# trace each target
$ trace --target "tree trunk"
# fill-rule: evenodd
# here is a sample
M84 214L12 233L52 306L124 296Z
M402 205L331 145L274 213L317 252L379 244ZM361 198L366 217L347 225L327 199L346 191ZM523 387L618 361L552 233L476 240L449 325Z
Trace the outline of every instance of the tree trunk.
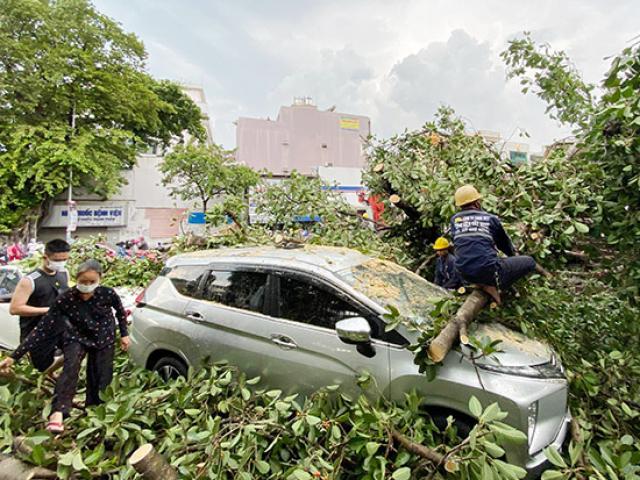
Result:
M136 450L129 458L128 462L145 480L178 480L178 475L176 471L154 448L152 444L145 444Z
M432 340L429 346L428 351L429 358L436 363L442 361L446 356L452 347L458 337L463 344L468 344L467 328L471 321L475 319L484 306L489 302L489 296L477 288L469 295L453 317L445 326L436 338Z
M10 456L0 454L0 480L21 480L44 479L54 479L58 478L56 472L54 472L45 468L32 466Z

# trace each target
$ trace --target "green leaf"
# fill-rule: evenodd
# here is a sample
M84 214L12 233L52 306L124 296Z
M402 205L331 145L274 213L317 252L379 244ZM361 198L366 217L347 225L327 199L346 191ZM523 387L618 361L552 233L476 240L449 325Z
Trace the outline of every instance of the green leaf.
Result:
M575 222L575 227L578 232L584 234L589 232L589 228L587 225L580 222Z
M244 400L247 401L250 399L251 395L251 394L250 390L246 388L242 388L241 391L241 395Z
M492 480L494 479L494 475L490 465L487 463L483 463L482 467L481 476L481 480Z
M623 445L625 445L630 446L634 444L634 439L631 435L627 434L620 439L620 443Z
M550 462L554 465L561 468L566 468L567 464L566 463L558 451L554 447L550 446L544 450L545 455Z
M542 474L541 479L542 480L557 480L564 479L565 477L563 473L555 470L547 470Z
M294 470L293 474L297 480L310 480L313 478L312 477L309 473L305 471L300 469L295 469L297 470Z
M31 453L30 457L34 464L41 466L44 464L46 456L45 448L41 445L34 445Z
M614 360L618 360L622 358L623 356L621 352L617 350L614 350L609 353L610 358Z
M489 455L490 455L495 458L499 458L503 456L505 454L505 450L498 445L492 442L488 441L483 441L482 445Z
M84 463L80 451L73 456L72 463L72 468L76 471L88 470L88 469Z
M410 479L411 475L411 469L407 467L402 467L394 471L391 477L394 480L406 480Z
M482 406L478 399L474 396L472 396L469 401L469 408L471 413L474 417L479 418L482 414Z
M381 445L375 442L367 442L366 445L366 449L368 456L373 456L378 450L380 446Z
M297 419L292 425L292 430L295 435L300 435L303 431L303 422L301 419Z
M257 460L255 464L256 468L260 473L264 475L268 473L270 470L270 464L263 460Z
M322 421L321 418L311 415L307 415L305 418L307 423L312 426L314 426L321 422Z
M487 423L491 422L501 417L500 419L505 418L500 414L502 413L497 403L494 402L486 408L482 415L481 415L480 419Z

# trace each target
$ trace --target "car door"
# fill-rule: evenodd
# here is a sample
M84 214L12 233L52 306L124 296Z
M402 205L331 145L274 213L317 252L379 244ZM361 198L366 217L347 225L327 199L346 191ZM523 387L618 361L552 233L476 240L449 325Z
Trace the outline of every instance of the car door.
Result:
M378 386L384 390L389 381L389 369L388 348L386 342L372 340L376 353L374 357L368 358L357 351L356 346L346 344L339 339L334 326L339 320L359 316L365 317L372 315L334 286L299 272L279 272L271 277L271 292L274 300L270 305L270 319L264 325L271 342L270 352L266 361L269 365L269 383L289 391L301 393L310 393L323 386L340 384L344 393L358 394L357 379L362 373L367 372L374 377Z
M0 267L0 349L15 349L19 343L19 317L9 314L10 301L14 291L22 275L18 269L6 266L8 267Z
M271 341L267 324L270 319L264 313L269 277L267 272L249 266L217 265L209 268L202 282L197 298L190 301L185 310L185 318L194 325L193 331L198 333L192 339L198 362L207 360L212 362L225 361L240 368L249 376L268 376L270 372L270 364L264 360L276 352L277 347Z

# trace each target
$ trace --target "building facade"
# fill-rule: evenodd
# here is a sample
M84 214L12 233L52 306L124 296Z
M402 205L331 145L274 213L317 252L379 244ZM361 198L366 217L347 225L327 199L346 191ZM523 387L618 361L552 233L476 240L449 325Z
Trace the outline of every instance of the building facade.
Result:
M370 119L365 116L335 112L333 108L326 110L319 110L307 97L295 99L291 106L282 106L276 120L241 117L237 122L236 139L237 150L236 155L237 161L259 171L266 170L277 176L287 176L294 170L306 175L318 175L317 167L349 167L361 169L365 165L364 143L370 132Z
M124 240L144 237L151 245L169 240L177 234L190 230L198 230L199 225L189 223L190 213L196 211L198 206L170 196L170 186L163 186L159 166L163 159L163 153L151 148L147 153L139 154L135 167L122 173L126 183L118 192L105 201L98 197L77 192L73 199L76 203L77 215L77 229L72 235L82 237L97 235L103 235L111 245ZM66 196L63 195L52 204L47 215L40 224L39 235L42 240L65 237L69 218ZM208 142L212 143L212 132L204 90L196 86L182 86L183 89L201 109Z

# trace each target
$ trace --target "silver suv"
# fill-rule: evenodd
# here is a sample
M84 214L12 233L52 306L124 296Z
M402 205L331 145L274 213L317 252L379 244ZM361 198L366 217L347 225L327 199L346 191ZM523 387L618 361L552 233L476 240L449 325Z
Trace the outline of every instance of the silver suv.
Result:
M365 371L375 378L380 391L388 398L402 403L405 392L416 389L424 399L424 407L438 425L446 424L446 418L452 414L461 434L473 427L473 421L467 405L472 394L485 404L497 401L508 414L507 422L528 434L528 446L513 446L507 453L507 461L527 468L531 476L539 474L546 462L543 449L550 445L560 449L566 436L569 417L567 406L567 383L555 355L549 347L497 324L484 324L476 327L475 336L502 340L501 352L487 359L477 361L477 370L460 349L451 351L431 383L419 371L407 346L417 340L417 333L402 326L387 333L382 317L388 305L394 305L403 316L417 322L428 321L434 298L442 298L446 292L396 264L375 259L352 250L326 247L307 247L294 249L256 247L188 253L171 258L162 273L141 296L133 314L131 354L135 362L168 377L185 374L189 366L198 367L205 360L226 361L239 366L250 376L261 376L265 385L306 395L323 386L340 384L344 392L358 392L356 378Z

